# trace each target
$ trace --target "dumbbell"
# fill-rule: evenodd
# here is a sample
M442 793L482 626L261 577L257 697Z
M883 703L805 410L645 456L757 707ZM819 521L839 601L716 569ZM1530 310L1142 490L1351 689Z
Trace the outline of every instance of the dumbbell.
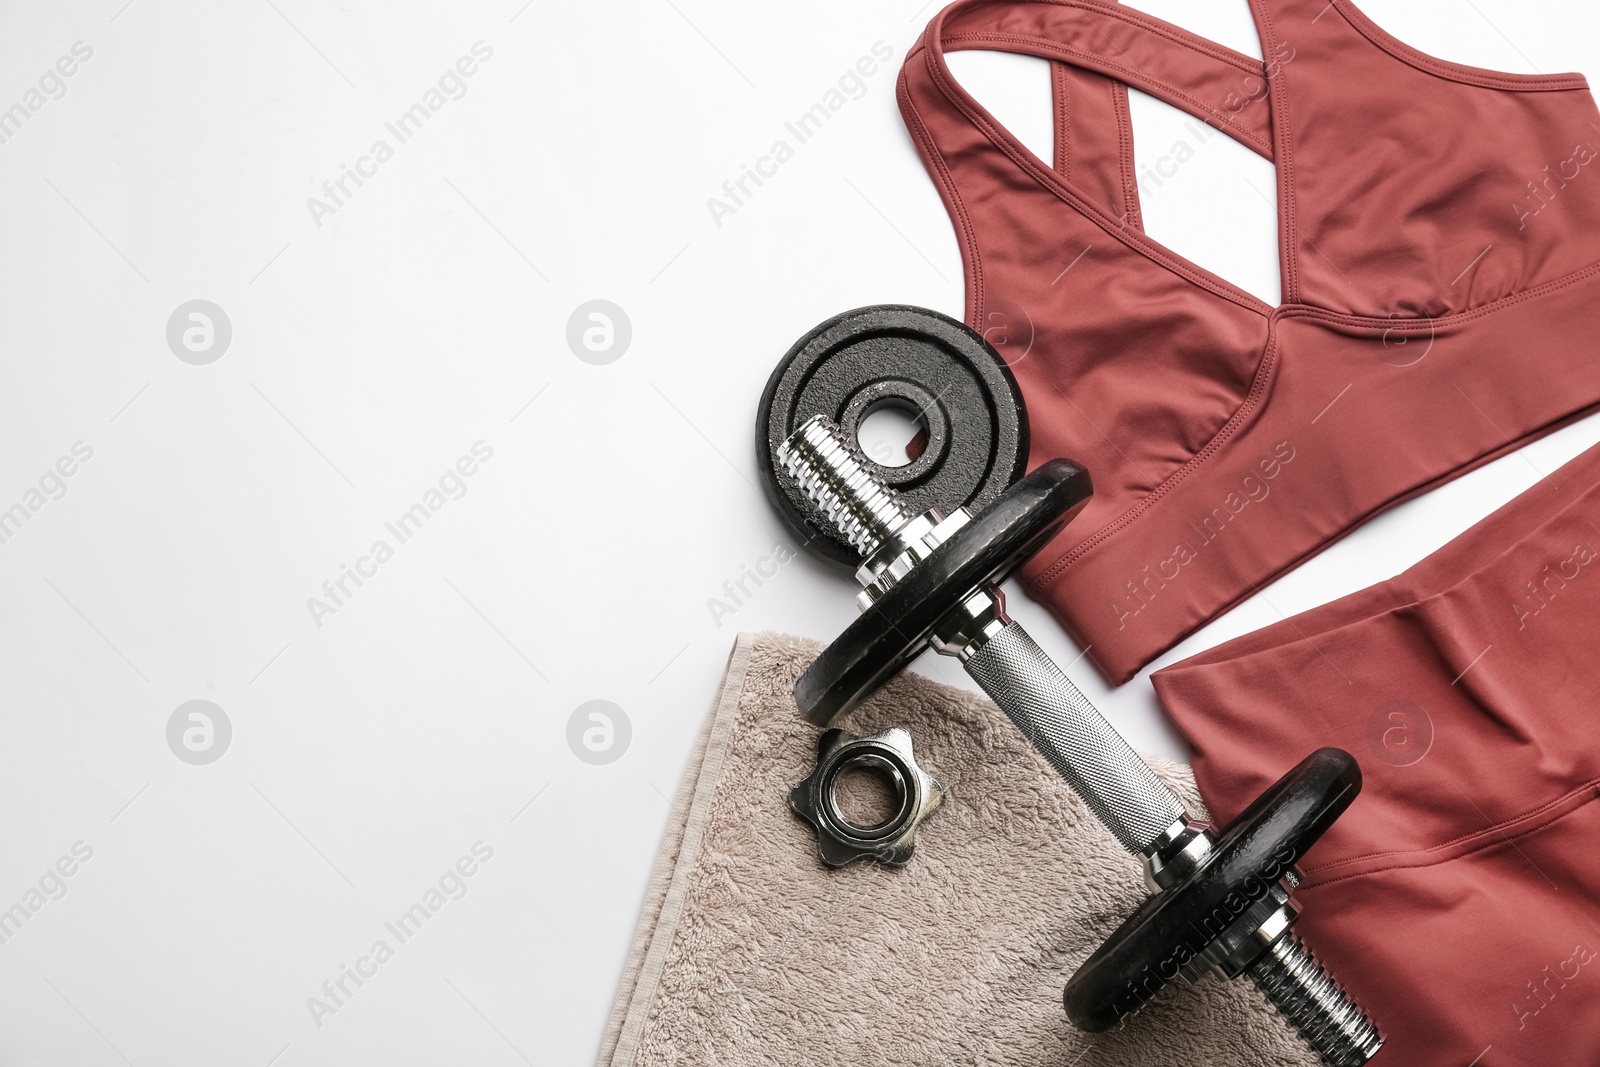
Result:
M777 448L775 458L797 488L859 554L860 615L807 669L793 690L801 712L818 726L832 726L927 648L955 657L1129 852L1143 860L1151 894L1069 980L1063 998L1069 1019L1082 1030L1100 1033L1124 1022L1173 978L1215 972L1231 979L1245 973L1329 1067L1357 1067L1375 1056L1384 1038L1291 928L1300 911L1291 894L1301 878L1294 865L1352 801L1362 785L1359 767L1349 753L1326 747L1309 755L1219 832L1197 822L1006 610L999 584L1080 512L1093 493L1088 471L1065 459L1050 460L1021 478L985 509L912 513L878 477L854 443L823 415L807 420Z

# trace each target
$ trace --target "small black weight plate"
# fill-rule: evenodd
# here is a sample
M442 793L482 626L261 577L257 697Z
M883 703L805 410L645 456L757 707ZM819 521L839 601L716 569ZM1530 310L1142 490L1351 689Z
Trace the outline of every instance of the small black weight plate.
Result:
M799 709L814 724L827 727L858 705L925 648L932 628L966 596L985 582L1000 582L1060 531L1093 495L1089 472L1067 460L1055 459L1030 472L879 597L813 663L799 679L794 690Z
M776 466L775 451L804 421L820 413L839 425L848 440L856 442L861 421L875 409L893 404L921 418L928 439L920 454L904 467L885 467L867 457L872 470L916 513L937 505L947 513L964 506L977 511L992 502L1021 475L1027 460L1029 433L1020 391L1007 365L981 336L960 322L931 310L905 305L880 305L851 310L825 321L796 342L772 373L761 398L756 423L757 462L766 495L797 540L829 558L855 567L860 557L831 525L816 520L810 504Z
M1146 900L1075 973L1065 987L1063 998L1070 1021L1087 1032L1103 1032L1120 1024L1209 946L1219 928L1242 915L1272 884L1285 875L1356 798L1363 780L1355 758L1339 748L1325 748L1315 751L1252 802L1223 832L1208 857L1182 882Z

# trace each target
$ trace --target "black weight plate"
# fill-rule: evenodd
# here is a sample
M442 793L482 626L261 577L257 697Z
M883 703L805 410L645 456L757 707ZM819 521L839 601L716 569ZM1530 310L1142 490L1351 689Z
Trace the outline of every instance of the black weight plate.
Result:
M757 462L766 495L796 538L826 557L853 567L860 557L832 526L817 519L810 504L776 466L775 451L794 430L814 415L824 415L841 427L848 441L856 441L861 421L877 407L896 405L922 418L927 442L910 464L886 467L867 457L872 470L917 513L937 505L947 513L964 506L976 511L988 505L1022 474L1028 453L1028 426L1019 388L1004 362L980 335L954 319L927 309L903 305L880 305L856 309L828 319L801 338L777 365L763 392L756 421Z
M810 722L826 727L849 712L923 650L933 627L967 595L985 582L1000 582L1060 531L1093 495L1089 472L1066 459L1049 461L1017 482L882 595L828 647L798 680L794 692L800 710Z
M1249 805L1220 835L1211 853L1186 880L1146 900L1071 977L1062 995L1068 1016L1079 1029L1098 1033L1114 1028L1145 1003L1190 960L1196 959L1213 940L1212 932L1241 914L1264 895L1268 885L1287 873L1354 800L1363 783L1358 763L1349 753L1334 747L1316 750Z

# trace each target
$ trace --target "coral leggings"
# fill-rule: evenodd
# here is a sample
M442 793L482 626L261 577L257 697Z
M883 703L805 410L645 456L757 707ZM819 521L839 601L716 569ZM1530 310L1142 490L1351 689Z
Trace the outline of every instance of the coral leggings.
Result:
M1366 783L1359 799L1304 860L1301 931L1389 1036L1378 1065L1600 1065L1600 803L1600 561L1600 449L1597 445L1417 565L1385 582L1230 642L1153 675L1158 695L1193 745L1196 778L1215 818L1226 820L1304 755L1323 744L1345 747L1361 760Z

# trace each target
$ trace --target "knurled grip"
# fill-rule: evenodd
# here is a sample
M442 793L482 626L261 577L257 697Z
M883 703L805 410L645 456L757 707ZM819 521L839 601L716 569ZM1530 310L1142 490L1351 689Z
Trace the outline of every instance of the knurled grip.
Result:
M964 664L968 672L1130 852L1144 856L1165 831L1185 816L1184 807L1017 622L1011 621Z

